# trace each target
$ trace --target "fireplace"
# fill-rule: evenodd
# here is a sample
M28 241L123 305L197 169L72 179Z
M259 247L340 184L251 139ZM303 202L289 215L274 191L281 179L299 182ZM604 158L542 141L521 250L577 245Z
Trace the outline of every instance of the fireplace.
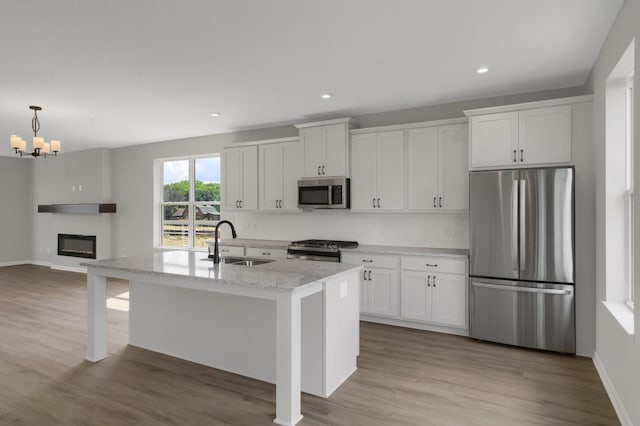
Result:
M61 256L67 256L85 258L96 259L96 236L65 234L58 234L58 248L57 253Z

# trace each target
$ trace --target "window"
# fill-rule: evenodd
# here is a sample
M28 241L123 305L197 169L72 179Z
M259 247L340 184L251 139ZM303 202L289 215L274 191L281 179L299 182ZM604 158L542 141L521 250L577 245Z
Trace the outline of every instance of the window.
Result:
M605 155L603 160L605 165L605 192L604 196L605 220L605 245L606 276L604 305L629 335L634 335L634 305L635 267L634 214L635 207L634 186L634 87L635 41L632 41L606 80L605 95Z
M634 93L633 83L634 75L633 71L626 77L626 112L626 127L625 148L626 162L625 173L626 183L625 187L626 209L626 267L627 273L625 302L633 309L634 305L634 240L633 236L634 230L633 222L634 210L634 199L633 182L634 178L633 165L634 115L633 111Z
M207 247L207 240L214 238L214 227L220 219L220 159L218 155L203 157L193 157L165 160L160 160L159 167L161 185L159 189L161 193L160 212L160 245L166 247L201 248Z

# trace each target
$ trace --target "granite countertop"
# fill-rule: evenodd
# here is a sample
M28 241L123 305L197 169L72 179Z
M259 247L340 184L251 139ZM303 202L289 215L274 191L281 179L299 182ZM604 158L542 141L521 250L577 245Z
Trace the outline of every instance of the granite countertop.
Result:
M309 285L344 272L360 268L345 264L326 262L313 262L301 260L276 260L272 262L254 266L246 266L226 264L215 265L201 252L179 251L167 251L145 255L87 262L81 263L82 266L103 268L123 272L141 273L150 275L165 276L203 280L211 280L222 283L287 291L298 291Z
M342 253L370 253L396 255L423 255L459 257L469 257L469 249L456 249L436 248L416 247L373 245L360 245L356 248L350 249L342 249Z

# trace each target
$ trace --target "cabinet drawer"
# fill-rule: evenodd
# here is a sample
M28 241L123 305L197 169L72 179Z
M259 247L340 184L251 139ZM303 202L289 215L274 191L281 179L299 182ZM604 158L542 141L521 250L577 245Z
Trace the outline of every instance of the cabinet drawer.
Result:
M245 251L244 247L240 246L226 246L220 245L219 248L219 254L222 256L243 256L245 255ZM213 243L211 246L211 250L213 253Z
M398 268L399 264L399 257L393 256L382 255L362 253L344 253L343 251L341 259L342 263L346 263L371 267L394 268Z
M438 257L414 256L402 257L402 270L414 270L434 272L442 272L460 274L466 274L466 262L462 259L454 259Z
M283 249L263 248L257 247L246 247L246 256L251 257L264 257L280 259L287 259L287 250Z

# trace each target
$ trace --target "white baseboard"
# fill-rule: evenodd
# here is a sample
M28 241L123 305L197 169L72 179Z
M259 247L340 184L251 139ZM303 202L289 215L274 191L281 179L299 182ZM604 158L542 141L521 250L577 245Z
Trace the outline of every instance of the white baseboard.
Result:
M33 262L29 260L24 260L22 261L16 261L0 262L0 267L10 266L14 266L18 265L29 264Z
M469 336L469 329L443 326L432 324L422 323L391 318L381 317L364 314L360 314L360 320L363 321L383 324L410 328L444 333L465 336Z
M51 267L52 266L51 262L32 260L28 262L28 263L39 266Z
M606 370L599 357L597 351L593 357L593 362L613 406L616 413L617 414L622 426L634 426L627 412L624 407L620 398Z
M60 265L51 265L51 269L64 271L71 272L84 273L86 275L87 271L86 267L76 267Z

